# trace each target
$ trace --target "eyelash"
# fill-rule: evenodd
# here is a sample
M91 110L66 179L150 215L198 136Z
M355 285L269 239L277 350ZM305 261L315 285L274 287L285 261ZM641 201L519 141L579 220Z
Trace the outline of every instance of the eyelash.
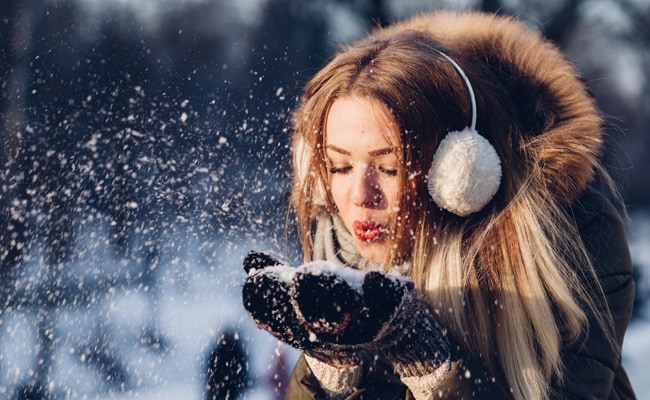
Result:
M380 166L379 170L384 173L390 176L397 176L398 172L398 170L396 169L388 169L381 167Z
M339 173L343 174L347 173L351 171L352 167L346 166L348 167L330 167L328 171L332 174L339 174ZM383 173L389 176L397 176L398 171L395 169L388 169L383 167L379 167L378 170Z
M346 173L350 171L351 169L351 167L341 167L343 168L335 167L330 167L329 170L330 173L333 174Z

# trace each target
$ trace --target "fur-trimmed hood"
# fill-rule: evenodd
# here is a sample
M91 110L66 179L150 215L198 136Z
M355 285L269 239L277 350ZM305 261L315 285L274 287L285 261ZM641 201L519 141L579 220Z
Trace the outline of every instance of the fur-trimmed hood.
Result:
M539 31L514 18L478 12L467 12L439 11L420 15L379 30L378 35L389 34L395 30L416 30L431 33L444 47L482 61L494 74L513 99L525 136L519 144L531 159L530 163L539 167L531 169L534 183L551 189L559 202L567 204L573 202L594 177L594 170L603 144L602 119L593 99L589 94L574 67L553 43L544 39Z

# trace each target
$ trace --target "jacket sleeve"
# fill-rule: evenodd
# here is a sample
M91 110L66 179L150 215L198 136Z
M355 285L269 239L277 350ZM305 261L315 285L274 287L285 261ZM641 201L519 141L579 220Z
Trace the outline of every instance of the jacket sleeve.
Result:
M606 333L598 323L593 314L588 314L589 329L582 339L565 348L562 353L562 358L565 365L565 376L563 382L554 382L553 387L557 398L588 399L608 399L635 398L632 389L621 363L621 353L624 334L631 319L634 297L634 283L632 273L632 264L622 218L611 203L595 192L590 191L583 197L574 211L581 237L592 258L593 265L604 296L595 296L603 301L598 305L603 312L608 307L613 318L613 332L614 346L607 338ZM594 282L586 276L584 280L589 290L595 290Z

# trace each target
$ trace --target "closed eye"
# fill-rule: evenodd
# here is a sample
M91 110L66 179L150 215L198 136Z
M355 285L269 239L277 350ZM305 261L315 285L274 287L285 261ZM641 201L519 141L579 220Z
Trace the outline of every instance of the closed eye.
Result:
M337 167L333 166L329 168L329 172L332 174L346 174L351 172L352 168L351 166ZM398 170L396 169L384 167L379 167L378 169L380 172L385 174L389 176L397 176L398 172Z
M397 176L399 170L391 168L383 167L380 166L378 169L379 169L379 171L390 176Z
M345 174L349 173L352 169L352 167L351 166L339 167L335 167L333 166L329 168L329 172L332 174Z

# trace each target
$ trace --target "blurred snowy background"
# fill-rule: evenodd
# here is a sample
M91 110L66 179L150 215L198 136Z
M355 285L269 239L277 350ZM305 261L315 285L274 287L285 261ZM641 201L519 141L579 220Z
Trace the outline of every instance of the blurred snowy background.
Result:
M356 39L376 23L434 8L498 10L523 17L566 51L584 75L608 120L608 158L612 173L621 182L630 209L629 236L638 279L637 308L625 342L624 361L640 399L650 399L650 312L645 304L650 288L650 205L648 201L650 93L650 0L438 0L326 0L310 2L299 0L2 0L0 7L0 337L0 399L204 399L211 377L222 386L215 398L234 398L279 399L296 354L253 327L241 306L242 258L251 249L272 250L297 263L298 253L294 232L285 230L288 184L288 118L303 84L341 44Z

